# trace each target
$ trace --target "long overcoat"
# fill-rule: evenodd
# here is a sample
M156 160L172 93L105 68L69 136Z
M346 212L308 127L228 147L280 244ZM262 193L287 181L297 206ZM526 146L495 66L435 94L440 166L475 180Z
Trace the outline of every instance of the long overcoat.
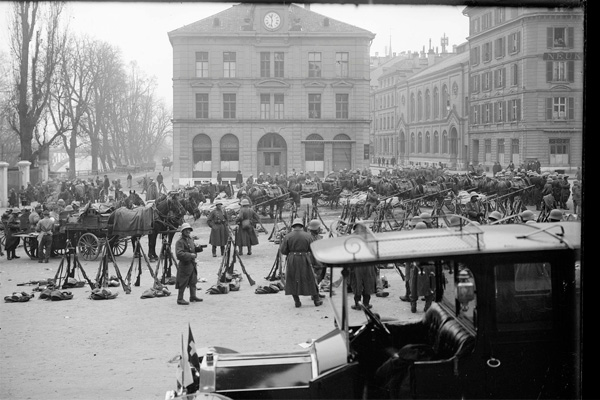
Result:
M193 256L203 251L203 248L195 244L192 238L186 238L182 235L180 239L176 243L176 257L179 261L177 271L175 289L196 285L197 281L196 258Z
M293 230L284 237L280 246L281 255L287 255L285 271L285 295L318 295L318 289L311 261L310 243L314 240L310 234L301 230Z
M243 206L240 210L236 219L236 223L239 227L236 233L236 244L238 247L245 246L258 245L259 243L258 238L256 234L254 226L259 222L259 217L257 213L252 209L248 207ZM248 229L243 229L241 225L243 220L248 219L250 220L250 225Z
M207 223L211 229L209 240L209 244L216 246L223 246L227 245L228 237L228 219L227 214L220 210L214 209L209 215L207 219Z

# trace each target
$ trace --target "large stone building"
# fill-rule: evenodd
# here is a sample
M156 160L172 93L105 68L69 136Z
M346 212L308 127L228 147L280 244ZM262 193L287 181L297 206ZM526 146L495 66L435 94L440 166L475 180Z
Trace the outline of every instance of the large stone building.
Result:
M570 170L582 165L583 115L583 84L584 14L582 9L563 8L492 8L468 7L462 12L469 17L470 31L469 41L470 53L469 117L470 157L474 163L482 163L488 167L497 160L504 167L511 161L517 166L531 159L538 159L543 167L548 169Z
M379 84L371 91L372 139L374 152L372 162L390 167L393 162L401 166L441 164L464 171L469 163L482 164L488 172L496 161L504 168L512 161L516 166L537 159L544 170L574 170L583 164L583 50L584 46L583 13L581 9L481 7L466 7L463 12L468 18L470 33L467 42L455 47L452 53L428 51L413 55L413 59L400 60L378 75Z
M234 6L220 13L168 33L173 49L173 115L174 184L193 184L216 177L219 170L225 180L234 178L239 169L246 177L250 174L289 174L292 169L325 175L334 170L361 168L368 164L369 122L369 50L374 34L295 5L246 3Z

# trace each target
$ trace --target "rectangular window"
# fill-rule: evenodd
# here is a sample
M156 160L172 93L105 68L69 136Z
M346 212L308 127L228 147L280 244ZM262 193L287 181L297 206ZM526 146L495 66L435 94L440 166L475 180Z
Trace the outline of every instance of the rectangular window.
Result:
M495 24L500 24L504 22L505 22L505 8L501 7L495 9Z
M495 70L494 73L494 87L497 88L504 88L505 86L505 78L506 72L505 68L500 68L502 69Z
M473 75L471 78L471 93L479 93L480 89L480 75Z
M261 94L260 97L260 118L263 119L270 119L270 94Z
M480 117L479 112L479 105L476 105L471 107L471 123L476 125L480 123L479 120Z
M482 17L482 21L481 26L482 24L482 30L485 30L491 28L492 24L492 13L491 12L484 14Z
M274 55L274 77L279 78L285 77L284 76L284 52L275 52Z
M228 119L232 119L236 118L236 94L223 94L223 118Z
M555 97L546 99L546 120L574 120L574 98L570 97Z
M546 76L547 82L574 82L574 61L571 60L567 61L546 61Z
M483 62L488 62L491 60L492 56L492 43L490 42L483 44L483 49L482 56Z
M492 113L491 104L489 103L487 103L483 105L483 122L484 124L493 122L492 121Z
M234 52L224 52L223 55L223 66L224 70L223 77L226 78L232 78L236 77L236 53Z
M261 52L260 55L260 76L264 78L265 77L270 77L271 55L269 52Z
M509 117L509 121L520 121L521 119L521 100L519 99L508 100L509 107L508 109Z
M498 139L497 144L497 151L498 155L503 155L505 151L505 143L504 139ZM499 158L501 158L500 156Z
M274 113L273 118L276 119L283 119L284 117L284 95L282 94L274 94Z
M478 65L480 61L480 47L475 47L471 49L470 54L470 61L472 66Z
M349 53L347 52L339 52L337 53L336 54L336 77L348 77L349 69Z
M506 38L504 37L500 37L495 40L495 44L494 49L496 59L497 58L501 58L505 56Z
M198 93L195 95L196 99L196 118L208 118L208 94L206 93Z
M491 71L488 71L482 74L482 89L483 91L487 91L491 90L492 87L491 82Z
M308 96L309 118L312 119L320 119L321 117L321 94L309 94Z
M508 41L509 49L509 53L511 54L515 54L519 52L520 48L521 32L519 31L520 32L516 32L509 35L509 43Z
M310 52L308 53L309 69L309 77L321 77L321 53L319 52Z
M511 67L511 86L518 86L518 64L513 64Z
M553 327L553 303L551 271L553 266L547 262L532 263L498 264L494 268L496 287L494 291L496 308L496 322L498 331L503 332L511 331L520 332L533 330L540 331L550 331ZM525 314L523 310L529 311Z
M495 122L504 122L505 120L505 102L503 101L499 101L494 104L494 110Z
M574 48L574 27L547 27L547 48L552 49L557 49Z
M349 117L349 95L347 94L336 94L336 118L339 119L348 119Z
M196 63L196 77L199 78L203 78L208 77L208 52L197 52L195 53Z
M484 158L485 162L491 162L491 156L492 152L491 147L491 139L487 139L485 140L484 141Z
M550 151L550 163L554 165L560 164L565 165L569 164L569 151L570 143L569 139L549 139Z

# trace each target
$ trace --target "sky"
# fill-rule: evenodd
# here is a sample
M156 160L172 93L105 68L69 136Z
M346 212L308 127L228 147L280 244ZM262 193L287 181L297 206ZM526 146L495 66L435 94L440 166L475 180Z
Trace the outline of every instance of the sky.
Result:
M84 33L91 37L108 42L120 48L125 62L135 60L140 68L149 76L155 76L158 84L158 96L164 99L167 106L172 107L172 49L167 32L209 17L238 3L181 2L66 2L70 29L75 32ZM405 51L421 51L424 45L427 50L431 41L431 47L441 49L440 41L443 35L449 38L449 49L466 41L469 26L467 17L463 15L464 5L432 5L334 4L313 4L309 5L311 11L370 31L377 34L371 46L371 55L386 55L391 40L392 51L398 53ZM12 3L0 2L0 40L0 51L8 52L7 18Z

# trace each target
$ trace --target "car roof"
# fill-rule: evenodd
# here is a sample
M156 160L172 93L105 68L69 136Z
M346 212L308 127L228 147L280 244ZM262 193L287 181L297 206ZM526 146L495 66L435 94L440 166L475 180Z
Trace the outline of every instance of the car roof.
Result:
M579 249L581 238L581 222L557 222L555 223L518 224L484 225L468 225L461 228L444 228L420 230L406 230L376 233L365 227L364 233L329 238L313 242L310 247L314 256L321 263L342 267L349 264L374 263L441 257L475 255L516 252L532 252L544 250Z

